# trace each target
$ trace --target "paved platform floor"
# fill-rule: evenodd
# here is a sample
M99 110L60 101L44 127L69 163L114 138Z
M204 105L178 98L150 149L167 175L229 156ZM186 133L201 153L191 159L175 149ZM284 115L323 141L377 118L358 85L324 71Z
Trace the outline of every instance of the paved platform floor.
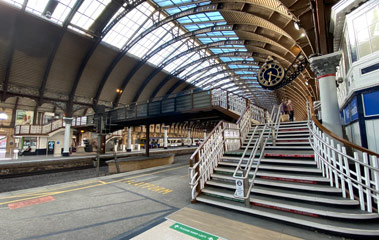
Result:
M222 239L247 239L240 233L244 232L260 239L258 232L264 235L270 233L274 240L279 235L279 239L340 239L335 237L296 227L279 222L272 221L200 203L190 204L190 188L188 182L188 159L182 158L171 165L158 167L96 178L10 192L0 193L0 239L4 240L23 239L92 239L158 239L159 234L154 234L152 238L145 234L165 224L162 231L176 224L180 224L209 233ZM199 239L180 232L176 236L163 239Z

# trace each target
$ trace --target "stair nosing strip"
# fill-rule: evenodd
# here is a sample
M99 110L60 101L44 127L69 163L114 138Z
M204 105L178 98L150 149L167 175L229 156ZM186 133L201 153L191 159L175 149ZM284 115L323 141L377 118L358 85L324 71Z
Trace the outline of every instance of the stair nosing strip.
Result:
M370 236L374 233L379 236L379 230L370 230L354 229L350 228L327 225L310 221L295 218L267 212L255 209L244 208L242 207L215 201L216 200L211 200L198 196L197 200L220 206L226 207L230 209L238 210L243 212L247 212L253 214L280 220L297 224L304 226L312 227L333 232L337 232L346 234L359 235L365 235Z

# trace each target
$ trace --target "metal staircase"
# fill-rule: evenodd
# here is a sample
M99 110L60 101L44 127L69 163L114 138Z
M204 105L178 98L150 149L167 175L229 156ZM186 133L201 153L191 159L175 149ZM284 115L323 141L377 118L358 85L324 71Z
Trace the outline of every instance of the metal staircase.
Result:
M314 133L308 121L292 122L276 124L269 121L269 124L251 125L245 138L241 140L240 146L223 152L219 160L213 163L214 169L207 169L208 175L199 186L192 185L195 181L191 181L193 201L206 203L255 215L282 221L301 226L348 236L358 237L379 236L379 218L378 211L373 205L377 204L378 192L374 189L379 187L378 171L370 168L368 175L360 176L360 166L357 167L359 173L354 174L360 179L369 179L355 184L348 184L355 181L343 176L352 173L351 169L338 173L337 169L330 169L319 161L323 157L333 165L328 157L348 159L341 154L342 158L335 154L325 146L321 146L323 151L319 157L313 147L318 146L319 142L315 142ZM240 178L244 181L244 197L236 196L237 182ZM190 168L192 180L202 175L201 170L196 174L196 168ZM273 134L274 127L277 135ZM344 185L349 185L350 189ZM356 196L361 196L358 200Z

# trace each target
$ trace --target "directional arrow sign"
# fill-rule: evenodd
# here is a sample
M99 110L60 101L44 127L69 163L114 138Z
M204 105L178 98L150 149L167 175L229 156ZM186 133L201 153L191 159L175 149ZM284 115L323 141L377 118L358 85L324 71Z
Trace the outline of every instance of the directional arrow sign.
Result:
M170 227L170 228L185 234L191 236L200 240L217 240L220 238L218 237L205 232L203 232L199 230L179 223L176 223L171 226Z

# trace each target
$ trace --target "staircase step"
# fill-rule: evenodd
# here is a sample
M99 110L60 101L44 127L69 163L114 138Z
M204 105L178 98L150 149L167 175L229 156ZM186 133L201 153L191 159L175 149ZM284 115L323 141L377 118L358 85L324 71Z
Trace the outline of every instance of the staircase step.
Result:
M307 145L309 146L293 146L295 145L286 146L278 145L274 146L270 145L266 145L266 149L270 149L281 150L281 149L288 150L294 149L295 151L295 149L302 150L312 150L312 148L308 143ZM253 149L253 147L255 146L251 145L250 144L249 149ZM246 148L246 144L243 144L243 148Z
M258 178L255 179L255 184L283 188L287 188L300 190L307 191L312 191L326 193L341 193L341 190L327 186L311 184L294 182L289 182L273 180ZM234 183L235 179L231 176L229 176L221 174L213 173L215 174L211 174L212 178L215 178L226 181L233 181Z
M305 142L309 144L309 140L306 136L306 138L295 138L297 139L289 138L281 138L276 140L277 143L286 142Z
M309 132L309 130L308 126L304 127L305 126L296 126L296 127L280 128L279 126L279 132L289 132L287 131L296 132Z
M215 198L215 197L201 195L196 198L197 201L206 203L222 207L244 212L256 215L274 219L283 221L303 226L342 234L346 234L358 236L379 236L379 228L377 223L364 223L362 224L352 223L348 221L341 221L339 220L333 221L329 219L317 218L312 217L298 214L270 209L257 206L253 206L250 208L245 207L242 203L232 202L227 200Z
M281 199L277 199L272 197L268 197L256 195L251 195L250 200L251 204L253 205L266 207L279 210L289 211L294 213L308 215L316 217L322 216L331 218L352 219L356 220L359 219L378 219L379 215L375 213L369 213L362 211L358 208L355 209L350 207L348 208L337 208L329 206L312 204L313 203L297 202L291 202ZM206 188L201 191L204 193L213 195L223 197L227 199L234 199L239 200L234 197L234 191L230 190L220 189L213 189Z
M286 141L280 140L282 141L276 141L276 146L288 146L297 145L310 146L309 142L308 140L304 141L299 141L295 140L291 141ZM247 146L248 143L250 139L245 139L244 143L243 141L243 146ZM267 143L267 145L272 145L272 140L269 140ZM253 144L256 139L255 137L252 142L251 144Z
M295 190L287 189L275 189L274 192L272 188L268 187L255 185L251 191L254 194L260 194L269 196L273 196L282 198L298 200L309 202L316 202L322 204L332 205L353 206L359 206L359 202L355 200L347 199L332 195L327 196L323 195L319 195L313 192L300 192ZM207 184L212 186L225 188L235 190L235 183L221 182L216 180L212 180L207 182Z
M302 167L292 166L281 166L269 164L262 164L259 166L259 170L258 172L262 170L270 170L287 172L291 172L310 173L317 173L321 174L323 172L319 169L314 167L306 167L300 166ZM220 169L217 166L215 170L220 171L225 170L230 170L234 171L235 167L237 167L237 163L234 163L220 162L219 165L233 167L233 168ZM255 170L255 163L253 166Z
M261 161L261 163L273 163L286 164L290 164L307 165L316 165L316 162L312 160L294 159L280 159L266 158L262 158ZM225 161L230 160L228 161L238 162L240 161L240 157L232 157L224 156L221 158ZM249 158L244 158L244 161L247 161L248 159ZM258 160L259 159L255 159L254 161Z
M296 182L312 184L321 183L329 183L330 181L329 179L312 175L302 174L294 173L296 174L286 173L272 172L259 170L256 175L264 179L268 179L280 181L292 182ZM216 168L215 171L227 173L227 174L232 175L234 172L235 168L233 165L233 168L219 167ZM248 174L252 176L254 172L254 167L251 172ZM219 163L219 166L229 166L222 163ZM270 170L272 169L267 169Z

